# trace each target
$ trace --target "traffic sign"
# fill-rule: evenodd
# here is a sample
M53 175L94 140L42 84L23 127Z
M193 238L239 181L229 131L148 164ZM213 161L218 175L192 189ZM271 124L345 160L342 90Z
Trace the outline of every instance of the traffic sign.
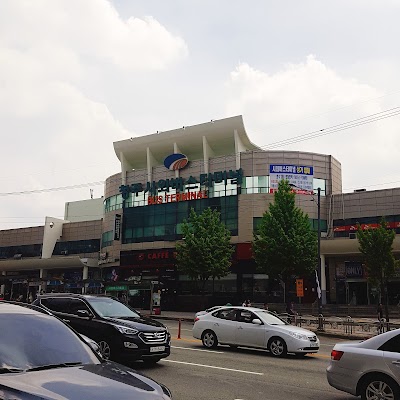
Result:
M297 297L304 297L304 292L303 279L296 279L296 289Z

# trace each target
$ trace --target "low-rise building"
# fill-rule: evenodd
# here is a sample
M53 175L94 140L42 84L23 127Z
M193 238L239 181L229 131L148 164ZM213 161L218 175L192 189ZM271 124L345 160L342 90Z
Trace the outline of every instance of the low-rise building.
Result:
M3 287L12 280L15 294L17 282L23 281L39 290L44 287L48 290L53 286L55 290L101 290L116 294L124 293L135 307L147 306L151 290L161 293L163 308L175 309L189 304L192 287L190 280L177 270L175 262L175 242L182 239L181 226L192 208L198 211L211 207L220 211L222 220L231 232L235 250L229 275L209 285L209 291L214 290L214 302L241 301L247 297L256 302L281 302L295 297L294 286L283 288L278 281L273 281L257 270L251 251L254 230L272 201L279 180L286 177L296 190L296 205L306 212L314 229L318 227L318 208L315 193L320 190L321 262L322 303L357 304L371 304L377 301L377 291L368 285L356 234L356 224L372 227L384 216L393 230L400 234L400 188L343 193L341 163L331 155L292 151L267 151L252 143L247 135L241 115L206 123L114 142L114 149L122 170L106 179L104 197L101 201L101 210L91 216L92 220L72 217L66 212L75 208L84 210L87 205L70 203L66 210L65 220L47 219L44 227L26 228L1 232L0 247L0 269L3 275ZM316 297L315 282L312 278L304 283L304 302L314 302ZM397 304L400 285L400 276L392 279L389 285L390 302ZM395 257L400 256L400 236L396 235L394 246ZM65 269L63 280L54 274Z

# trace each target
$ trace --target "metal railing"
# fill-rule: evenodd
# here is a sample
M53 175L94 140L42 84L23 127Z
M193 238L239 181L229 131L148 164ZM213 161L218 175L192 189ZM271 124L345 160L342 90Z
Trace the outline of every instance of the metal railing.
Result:
M400 328L400 322L388 322L384 319L373 321L361 321L353 319L351 316L343 317L325 317L321 314L318 316L281 313L282 314L277 314L280 318L288 323L301 327L310 328L317 328L317 330L321 330L328 332L333 330L338 333L342 333L346 335L361 334L367 334L371 336Z

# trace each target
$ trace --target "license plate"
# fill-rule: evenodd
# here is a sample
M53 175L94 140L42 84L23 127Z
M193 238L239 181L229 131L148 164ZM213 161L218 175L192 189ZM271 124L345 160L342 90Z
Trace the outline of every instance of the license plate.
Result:
M150 347L150 352L160 352L165 351L165 346L158 346L154 347Z
M310 343L310 347L319 347L318 344L319 343L312 343L314 342Z

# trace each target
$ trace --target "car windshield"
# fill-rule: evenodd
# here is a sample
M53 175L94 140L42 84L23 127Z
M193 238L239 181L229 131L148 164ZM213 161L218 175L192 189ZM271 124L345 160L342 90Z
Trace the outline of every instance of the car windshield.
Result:
M69 365L90 364L100 363L94 352L70 329L64 324L56 318L45 314L31 314L3 313L1 317L0 350L0 372L9 372L6 370L25 370L44 366L65 364Z
M260 310L262 311L257 311L256 314L261 317L262 320L268 324L273 325L288 325L285 321L267 311L264 311Z
M102 317L127 317L140 318L140 315L122 303L111 298L105 298L98 297L100 298L92 298L87 300L91 306L96 312L96 313Z

